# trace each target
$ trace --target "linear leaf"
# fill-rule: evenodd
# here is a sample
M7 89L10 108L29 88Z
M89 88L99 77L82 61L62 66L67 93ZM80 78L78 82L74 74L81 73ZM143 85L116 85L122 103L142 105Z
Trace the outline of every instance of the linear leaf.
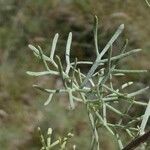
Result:
M73 98L72 92L69 88L69 91L68 91L70 103L71 109L74 109L75 107L74 101Z
M57 43L59 35L60 34L56 33L53 40L52 45L51 51L50 54L50 58L53 60L54 55Z
M150 116L150 99L149 102L145 111L142 122L140 128L140 133L141 135L144 134L144 131L147 123Z
M47 100L44 104L45 106L49 104L51 101L53 96L53 92L52 94L51 92Z
M98 17L96 15L94 18L94 40L97 57L99 54L98 41L98 35L97 37L98 32L97 34L98 30Z
M26 73L31 76L37 76L50 75L48 74L53 75L58 75L60 74L56 71L48 70L50 71L45 71L37 72L27 71Z
M69 73L71 64L70 63L70 52L72 40L72 33L70 32L68 36L68 38L66 48L66 63L67 65L65 73L66 72L67 75Z

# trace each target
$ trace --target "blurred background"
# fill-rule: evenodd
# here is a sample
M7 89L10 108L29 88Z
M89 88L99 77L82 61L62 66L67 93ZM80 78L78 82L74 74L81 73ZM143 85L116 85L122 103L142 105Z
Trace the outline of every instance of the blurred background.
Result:
M123 68L150 69L150 9L143 0L81 0L0 0L0 149L5 150L36 150L41 147L37 131L37 127L40 126L44 134L48 127L52 127L54 130L56 138L59 135L63 135L71 131L75 134L71 144L76 144L78 149L88 149L90 137L90 128L88 124L88 120L84 108L80 105L75 111L69 111L67 105L65 96L62 96L60 101L59 97L55 97L55 101L46 107L43 105L48 95L40 92L32 88L32 84L37 84L44 85L48 83L49 87L59 87L61 83L58 78L48 78L50 77L35 78L31 77L26 74L26 70L39 71L43 69L41 64L32 54L28 47L28 44L40 45L47 54L50 49L53 36L58 32L60 36L57 48L57 52L62 58L65 49L65 45L68 34L71 30L73 32L72 57L76 57L79 59L89 60L95 58L93 35L93 16L97 15L99 19L99 46L101 50L103 48L119 25L123 23L125 24L125 30L117 42L114 54L117 54L117 50L123 46L125 39L129 40L128 50L135 48L140 48L144 49L141 53L124 60L122 64ZM135 75L130 75L124 80L135 81L138 89L150 85L150 73ZM115 142L102 129L101 134L103 137L101 140L101 144L104 150L117 149ZM148 102L149 91L138 98ZM141 115L144 109L140 109ZM135 114L137 113L135 109Z

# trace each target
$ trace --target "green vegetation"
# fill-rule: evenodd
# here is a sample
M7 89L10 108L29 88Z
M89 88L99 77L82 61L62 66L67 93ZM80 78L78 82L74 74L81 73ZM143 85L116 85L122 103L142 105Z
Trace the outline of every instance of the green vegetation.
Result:
M135 73L143 73L148 71L146 70L127 70L118 68L118 64L123 58L134 54L141 51L141 49L134 49L126 53L126 48L128 43L125 43L125 46L120 50L120 54L112 57L114 44L124 29L124 24L120 25L112 37L100 53L100 50L99 52L97 34L98 36L98 19L95 15L94 36L96 54L96 58L94 62L88 61L78 61L76 57L74 62L71 62L70 58L72 39L72 33L70 32L68 36L65 53L66 67L63 67L61 59L57 54L55 57L55 52L59 36L58 32L54 37L51 48L49 56L45 55L42 50L40 46L37 48L30 44L29 47L33 52L36 57L43 62L46 71L36 72L26 71L31 76L57 76L61 79L63 86L62 88L59 87L55 89L55 87L51 89L41 87L40 85L32 85L36 88L49 94L48 98L44 105L48 105L52 100L55 95L59 93L67 93L70 105L70 109L74 110L78 104L78 103L82 103L85 107L91 128L92 133L91 140L91 145L87 146L91 149L95 149L99 150L101 148L99 139L102 138L101 134L100 129L106 129L106 133L108 131L111 136L118 141L118 146L120 150L126 149L123 143L126 143L122 139L123 132L125 132L130 140L134 140L137 136L145 134L146 123L147 124L149 116L149 111L150 104L135 100L135 97L149 89L148 86L138 90L131 93L126 93L126 90L124 91L127 87L133 84L133 82L125 82L119 87L112 81L117 80L117 77L121 77L126 74ZM41 135L42 149L45 150L53 149L55 147L60 143L60 149L66 149L67 137L61 140L57 140L51 144L51 140L50 136L52 132L52 129L48 129L47 145L42 134ZM143 106L147 106L147 110L145 111L145 115L137 114L137 116L132 116L130 112L136 105ZM80 69L79 65L90 65L91 67L87 74L87 75ZM114 123L111 119L110 119L110 115L117 119ZM108 51L108 58L104 59L102 58ZM119 108L121 104L124 104L124 108Z
M32 89L31 85L36 83L44 87L53 87L60 88L61 84L60 79L56 77L38 77L37 79L29 78L25 73L26 70L33 70L40 71L43 69L41 63L32 57L29 52L28 44L39 45L41 46L45 54L49 54L49 49L52 44L52 42L48 39L53 37L54 33L59 33L60 37L57 45L56 54L64 58L64 49L69 31L72 31L73 35L71 59L71 63L76 56L79 61L83 60L92 62L95 58L93 28L93 14L97 15L100 21L98 27L99 32L98 37L98 47L102 50L119 25L124 22L125 26L125 30L117 41L114 46L114 55L119 54L119 50L124 46L124 39L128 38L129 40L127 50L142 48L144 50L140 53L125 59L119 63L118 67L124 69L148 69L149 71L150 66L149 62L150 56L149 50L150 46L149 40L150 30L149 26L150 22L149 15L149 8L144 1L134 1L110 0L106 2L102 0L88 0L84 1L80 0L57 0L53 1L47 0L28 0L24 1L14 0L1 0L0 3L0 128L0 145L4 150L15 149L30 149L32 150L41 148L37 131L37 127L40 126L43 134L51 126L54 130L55 140L60 136L62 137L74 129L74 137L68 142L72 142L71 145L75 144L86 149L89 148L87 144L90 140L90 130L88 124L88 118L86 115L84 106L78 106L78 109L71 112L68 109L68 104L66 101L66 95L60 96L56 95L55 99L58 99L58 102L52 101L51 105L43 106L46 95ZM119 79L121 85L122 84L131 81L135 82L135 87L129 87L129 91L125 92L133 91L132 92L150 85L150 73L134 75L133 73ZM117 149L114 146L116 141L113 141L111 136L102 129L101 133L104 139L100 139L100 143L104 149ZM150 96L149 94L149 90L143 94L136 97L138 101L142 99L142 102L147 103ZM141 107L131 110L131 114L136 116L144 114L145 109ZM89 69L88 65L86 68L81 65L81 69L86 73ZM115 118L111 117L111 121L115 121ZM116 87L119 81L115 81ZM127 138L123 137L125 142ZM120 106L124 106L123 102Z

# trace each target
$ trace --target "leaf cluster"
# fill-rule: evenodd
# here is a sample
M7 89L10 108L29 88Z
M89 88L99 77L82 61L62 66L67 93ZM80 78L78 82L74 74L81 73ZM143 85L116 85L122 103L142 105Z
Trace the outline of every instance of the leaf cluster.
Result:
M98 44L98 19L95 15L94 26L94 40L95 44L96 58L93 62L91 61L79 61L76 57L72 63L70 57L71 46L72 40L72 33L70 32L67 40L65 52L65 57L66 65L67 66L63 67L61 58L55 54L55 52L59 36L59 33L55 34L49 56L45 55L41 47L40 46L36 47L30 44L29 47L33 52L34 55L43 62L45 69L44 71L38 72L27 71L27 74L33 76L41 76L45 75L52 76L57 76L61 78L63 84L63 88L57 89L47 89L38 85L32 85L36 88L49 94L48 100L43 105L48 105L51 101L56 93L67 93L71 110L72 109L76 109L77 103L82 103L86 108L87 114L89 118L89 124L91 124L92 135L91 144L91 150L95 148L98 150L100 149L99 139L100 135L98 131L101 128L106 128L113 137L117 139L119 148L123 150L124 144L121 138L120 131L126 132L130 139L134 139L136 136L144 134L146 125L149 117L149 106L147 103L135 100L135 97L149 89L149 86L138 90L131 93L126 93L125 90L134 83L131 81L125 83L116 89L113 82L113 79L117 79L118 77L133 73L144 73L148 70L123 70L118 67L118 63L124 58L128 56L133 55L141 51L141 49L134 49L126 52L128 41L126 40L124 47L121 49L119 54L115 56L112 55L113 51L113 46L115 42L123 31L124 29L124 24L121 24L106 45L102 50L99 49ZM132 107L136 107L137 105L143 107L147 107L145 115L141 115L140 113L138 117L132 117L129 113ZM79 67L80 64L91 66L86 76ZM113 123L108 116L108 112L115 115L119 118L117 122ZM126 103L127 107L121 110L116 106L121 102ZM105 59L102 57L108 52L108 57ZM139 125L141 122L141 126Z

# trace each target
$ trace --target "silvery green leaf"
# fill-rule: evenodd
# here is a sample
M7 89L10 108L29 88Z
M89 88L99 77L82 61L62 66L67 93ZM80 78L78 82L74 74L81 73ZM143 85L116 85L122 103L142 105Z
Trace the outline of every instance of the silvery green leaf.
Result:
M145 1L150 8L150 2L147 0L145 0Z
M133 97L137 95L141 94L150 88L148 87L150 86L148 86L144 88L132 93L128 94L127 93L127 97Z
M94 18L94 40L97 57L99 54L98 41L98 35L97 37L98 31L98 17L96 15Z
M70 61L70 52L72 40L72 33L70 32L68 36L68 38L66 46L66 56L65 54L66 58L66 65L67 63L66 72L65 70L66 74L68 74L71 66Z
M47 93L56 93L56 90L54 90L46 89L37 85L33 85L33 87L39 90L43 91Z
M140 128L140 134L143 135L144 133L145 128L147 123L150 116L150 99L149 102L145 111L142 122Z
M123 89L133 84L133 82L131 81L129 82L128 82L122 85L121 88Z
M28 46L33 52L33 54L34 52L36 56L40 56L40 54L39 50L35 47L33 45L29 44ZM47 61L51 61L51 59L45 55L43 55L43 59Z
M58 75L60 74L56 71L48 70L50 71L45 71L37 72L27 71L26 73L31 76L37 76L50 75Z
M34 46L30 44L28 46L31 50L37 54L39 54L39 50Z
M44 104L45 106L49 104L51 101L53 96L53 92L52 94L51 92L47 100Z
M56 33L53 40L52 45L51 51L50 54L50 58L53 60L54 55L57 43L59 35L60 34Z
M74 99L73 101L72 91L70 90L68 91L69 97L69 98L71 109L74 109L75 108Z

